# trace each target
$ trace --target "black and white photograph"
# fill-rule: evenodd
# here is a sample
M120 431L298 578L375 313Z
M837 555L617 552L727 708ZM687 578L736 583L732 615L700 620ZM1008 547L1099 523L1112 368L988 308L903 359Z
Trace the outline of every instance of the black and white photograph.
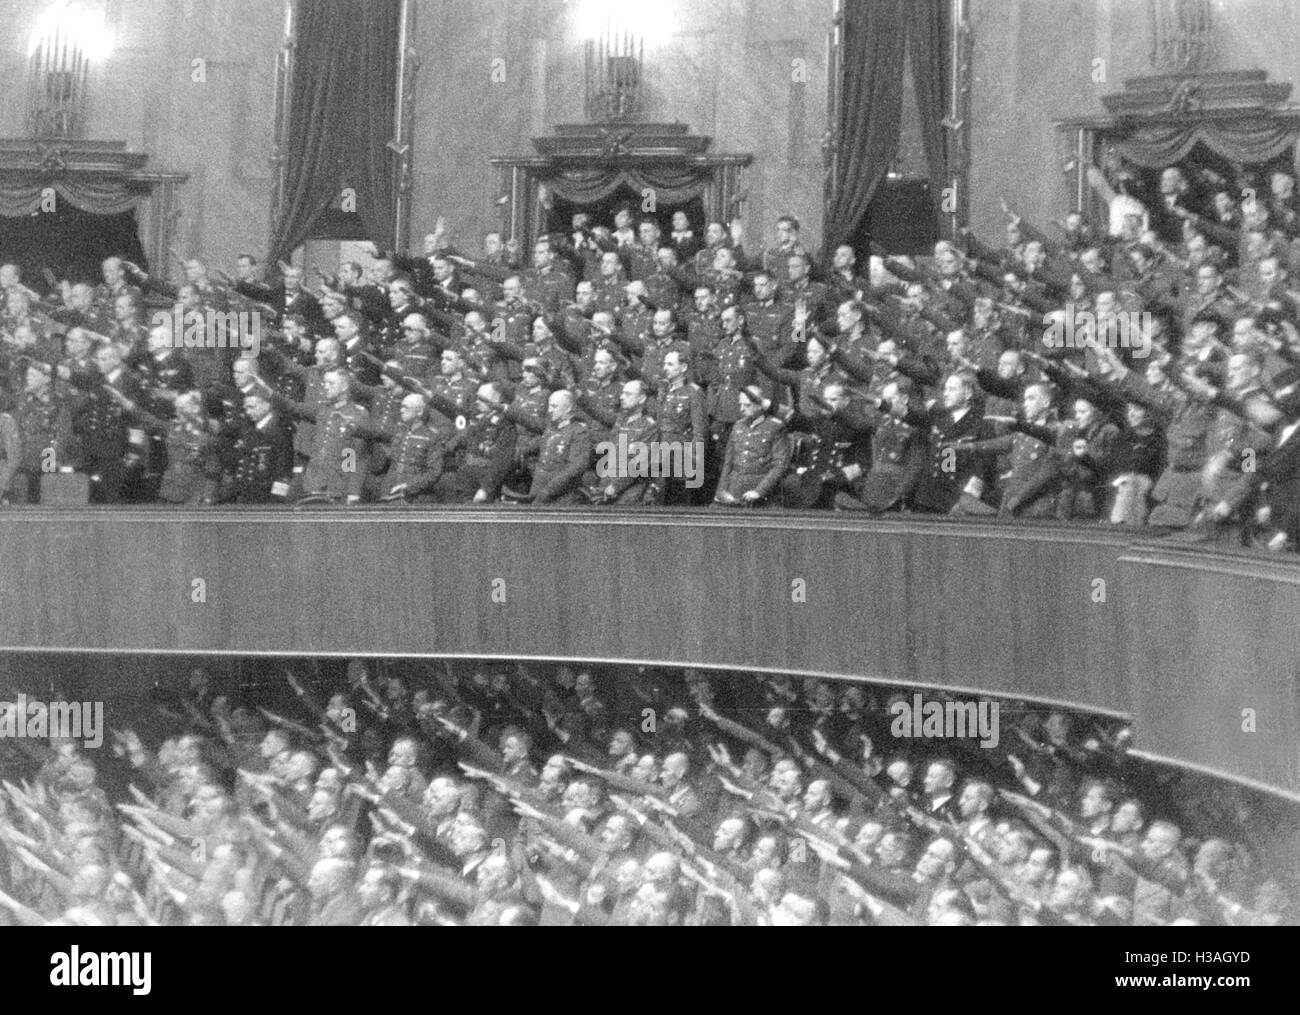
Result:
M1300 919L1300 2L1275 0L0 0L0 934L45 949L37 981L148 994L158 928L856 927L892 948L893 927L1034 928L1028 947L1059 956L1059 927L1088 927L1099 997L1159 987L1237 997L1269 979L1249 950Z

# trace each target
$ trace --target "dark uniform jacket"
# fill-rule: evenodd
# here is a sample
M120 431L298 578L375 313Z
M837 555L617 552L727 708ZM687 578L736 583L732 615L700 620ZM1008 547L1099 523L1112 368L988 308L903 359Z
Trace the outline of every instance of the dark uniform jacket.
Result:
M45 449L53 449L51 465L56 469L64 464L73 465L72 461L63 462L65 458L71 458L72 418L68 399L56 389L43 397L26 391L20 398L13 414L17 427L21 453L17 467L20 472L36 475L44 471Z
M872 467L857 487L857 497L874 511L885 511L909 502L925 468L927 455L924 430L893 414L875 409L864 415L842 409L836 416L851 423L857 430L870 430L872 434Z
M292 477L294 456L291 432L281 419L273 413L257 423L247 419L234 439L230 472L220 497L223 501L239 504L265 504L286 498Z
M445 477L438 490L455 499L470 499L482 488L493 501L499 496L501 486L514 463L517 437L516 426L500 412L478 414L469 420L467 428L455 436L448 445L448 452L460 452L459 465L453 477Z
M1017 421L1014 432L998 437L974 442L963 446L965 452L1000 454L1009 453L1009 472L1004 478L1001 509L1004 513L1038 517L1051 516L1055 507L1055 497L1063 477L1061 460L1055 444L1059 427L1051 424L1039 424Z
M987 464L981 457L945 454L942 443L967 443L989 439L994 436L992 428L973 405L960 418L956 419L951 411L936 406L928 410L913 410L908 413L907 422L930 434L928 459L913 496L913 504L918 510L947 513L955 506L964 488L972 477L987 479Z
M179 393L191 390L194 385L192 369L189 363L176 350L169 350L160 358L154 355L149 355L139 360L136 369L147 392L151 394L160 389L164 389Z
M1150 525L1184 527L1191 522L1200 498L1201 470L1207 458L1210 430L1218 411L1214 406L1199 401L1169 382L1156 389L1130 371L1116 386L1123 396L1150 408L1158 417L1164 428L1166 440L1166 465L1152 493L1156 506L1149 519Z

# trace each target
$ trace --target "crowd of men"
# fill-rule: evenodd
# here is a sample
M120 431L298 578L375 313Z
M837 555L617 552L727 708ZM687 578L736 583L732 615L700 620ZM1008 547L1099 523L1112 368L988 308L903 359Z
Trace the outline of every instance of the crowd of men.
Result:
M1172 166L1160 176L1161 201L1148 208L1111 191L1117 234L1101 236L1076 212L1048 236L1008 210L1005 236L993 246L967 232L917 260L873 249L865 270L851 245L816 263L793 217L779 219L773 246L749 252L742 222L697 224L676 211L669 227L622 208L608 225L579 212L567 232L542 235L527 253L493 233L475 258L455 249L441 220L417 256L374 250L373 267L342 263L334 275L281 264L269 284L253 256L240 257L235 279L189 259L179 288L110 257L98 287L52 279L44 299L25 285L15 265L0 266L0 488L11 502L35 502L66 473L87 477L90 501L198 504L341 503L713 504L1076 520L1181 531L1183 538L1294 551L1300 539L1300 296L1288 279L1300 266L1295 179L1279 172L1240 202L1227 188L1194 196L1184 171ZM251 315L264 324L253 356L213 339L219 315ZM177 306L183 323L150 321Z
M1127 755L1128 730L1112 721L1004 702L996 741L897 737L895 702L912 700L911 691L776 676L514 664L376 663L266 664L256 673L194 671L152 702L111 701L103 750L88 750L75 740L0 739L0 924L313 926L607 925L1184 925L1267 926L1297 922L1296 808L1199 775L1163 769Z

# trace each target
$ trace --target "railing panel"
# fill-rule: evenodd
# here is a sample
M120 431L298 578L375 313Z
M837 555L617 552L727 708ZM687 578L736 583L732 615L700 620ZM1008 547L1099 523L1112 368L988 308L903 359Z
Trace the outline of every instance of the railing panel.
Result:
M0 513L0 649L318 655L468 656L646 662L826 675L984 691L1132 716L1140 750L1300 795L1298 664L1300 660L1300 566L1289 560L1221 555L1154 543L1131 547L1125 535L1101 529L969 523L908 517L877 520L837 515L640 512L602 514L506 510L281 512L23 509ZM1245 708L1255 708L1256 733L1241 732ZM206 602L195 602L195 580L203 580Z

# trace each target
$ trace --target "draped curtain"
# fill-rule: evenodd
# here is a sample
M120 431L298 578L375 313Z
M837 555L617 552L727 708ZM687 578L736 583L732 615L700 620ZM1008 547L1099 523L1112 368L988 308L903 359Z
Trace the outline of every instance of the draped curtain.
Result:
M639 194L648 189L655 191L656 200L667 205L683 204L704 194L708 178L707 172L690 167L671 166L630 169L612 166L564 170L546 181L547 187L562 200L581 205L599 202L624 186Z
M908 40L912 78L936 220L941 221L941 204L944 190L952 185L943 123L947 105L946 93L950 60L949 27L950 0L914 0L909 6Z
M393 137L401 0L314 0L297 4L298 32L290 86L290 112L286 135L285 186L268 261L285 261L308 237L323 212L349 188L356 192L356 209L374 243L387 249L393 245L396 186L394 156L387 144Z
M56 196L56 204L65 201L81 211L103 215L116 215L134 211L140 202L148 200L149 192L120 179L66 179L44 180L34 174L27 178L0 179L0 217L20 217L33 215L41 209L45 187L52 187Z
M1204 143L1212 152L1236 162L1247 164L1264 163L1289 150L1297 143L1298 133L1295 124L1267 119L1255 118L1239 121L1204 121L1196 123L1161 124L1141 127L1127 137L1115 141L1115 147L1122 156L1139 165L1150 168L1158 168L1180 163L1198 143Z
M903 92L903 72L907 33L907 14L912 5L911 0L849 0L844 9L843 65L838 170L834 179L824 238L827 256L839 245L850 241L867 213L872 198L899 150Z

